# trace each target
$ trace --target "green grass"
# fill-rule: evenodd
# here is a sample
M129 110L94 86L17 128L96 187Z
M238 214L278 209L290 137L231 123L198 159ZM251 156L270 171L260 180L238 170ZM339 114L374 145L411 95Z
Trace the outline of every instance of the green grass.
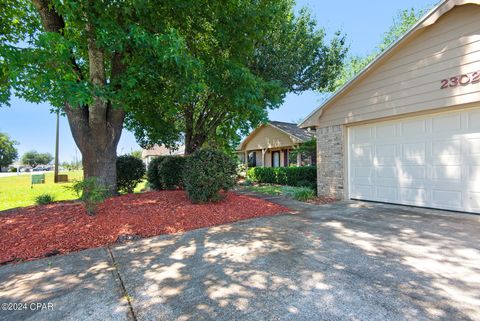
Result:
M60 174L67 174L70 182L68 183L64 183L54 184L53 179L53 173L45 173L45 184L35 184L31 189L31 174L19 175L4 177L0 177L0 211L18 207L23 207L36 204L36 199L43 194L48 194L54 197L54 201L74 200L78 199L78 195L68 187L72 186L73 180L83 180L83 171L78 171L63 172ZM136 193L143 192L147 186L147 181L145 180L137 185L134 191Z
M246 186L244 187L245 189L253 192L257 192L265 194L274 196L283 194L283 190L284 186L272 185L255 185L251 186Z
M71 183L64 183L54 184L53 179L53 173L45 173L45 184L35 184L31 189L31 176L30 174L10 176L8 177L0 177L0 211L13 208L34 205L36 197L47 193L54 196L55 201L78 199L77 194L68 188L73 184ZM69 171L61 174L67 174L70 181L75 180L73 179L79 180L83 178L83 171Z
M283 186L278 185L262 184L263 185L248 186L244 186L243 188L250 191L257 192L269 195L276 196L281 195L291 197L297 200L302 201L306 201L315 197L315 193L312 189L305 187Z

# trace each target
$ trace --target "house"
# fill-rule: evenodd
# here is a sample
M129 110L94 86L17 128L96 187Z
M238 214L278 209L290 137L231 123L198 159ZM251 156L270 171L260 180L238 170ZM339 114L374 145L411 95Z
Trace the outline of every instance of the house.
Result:
M152 159L159 156L176 155L182 155L182 157L185 153L185 146L183 145L180 146L176 149L170 149L162 145L155 145L150 149L143 149L142 152L142 159L147 167Z
M290 152L301 144L314 139L314 133L310 130L302 129L297 126L297 124L277 121L271 121L260 126L251 132L240 144L237 148L237 154L243 163L250 167L281 167L293 165L310 165L315 159L302 159L300 153L295 159L291 159Z
M480 1L446 0L440 3L353 79L336 92L322 105L311 113L298 127L305 128L315 128L317 137L318 190L320 195L327 195L347 199L356 199L480 213Z

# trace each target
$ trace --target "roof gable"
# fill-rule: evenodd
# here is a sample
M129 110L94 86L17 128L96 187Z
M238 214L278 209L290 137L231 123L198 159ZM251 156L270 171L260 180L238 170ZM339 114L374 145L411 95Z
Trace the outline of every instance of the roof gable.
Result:
M480 4L480 1L460 0L443 0L431 10L408 31L401 37L380 54L360 72L337 91L320 106L308 115L298 126L302 128L314 127L325 109L331 106L341 97L345 95L363 79L364 79L382 62L391 57L400 46L410 40L422 30L427 27L434 24L442 16L453 9L454 7L469 4Z
M277 132L279 136L286 137L291 140L291 145L295 144L302 143L309 140L315 136L309 131L304 129L299 128L296 123L291 123L275 121L270 122L262 125L253 130L239 145L236 150L241 150L245 148L246 145L258 135L261 135L263 131L267 128L272 129Z

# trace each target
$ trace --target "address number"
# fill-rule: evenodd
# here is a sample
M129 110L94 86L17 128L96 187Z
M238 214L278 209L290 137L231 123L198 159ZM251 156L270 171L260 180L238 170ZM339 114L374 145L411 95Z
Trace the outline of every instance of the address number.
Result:
M441 80L441 87L439 88L444 89L451 88L459 86L464 86L470 84L474 84L480 82L480 71L477 71L472 73L464 74L457 76L449 77L451 78Z

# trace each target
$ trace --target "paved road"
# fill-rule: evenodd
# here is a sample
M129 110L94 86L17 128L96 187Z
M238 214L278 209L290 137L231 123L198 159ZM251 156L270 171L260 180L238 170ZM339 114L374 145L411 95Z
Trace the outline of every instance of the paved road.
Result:
M14 172L0 172L0 178L5 177L15 176L20 175L25 175L40 174L53 173L53 171L39 171L37 172L18 172L20 173Z
M298 211L294 214L256 219L174 235L155 237L107 249L101 248L14 265L0 267L0 302L36 302L51 303L54 310L30 311L0 311L0 320L434 320L480 320L480 246L478 239L480 228L480 216L366 203L339 203L321 207L277 199Z

